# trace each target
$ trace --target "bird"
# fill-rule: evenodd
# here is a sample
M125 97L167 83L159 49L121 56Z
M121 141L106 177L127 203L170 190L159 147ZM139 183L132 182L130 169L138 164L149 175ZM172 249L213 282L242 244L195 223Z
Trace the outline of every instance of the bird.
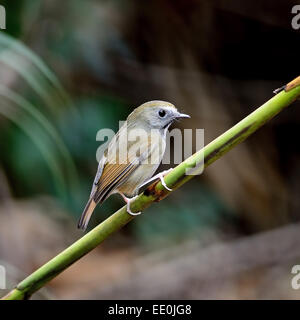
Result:
M163 178L171 169L161 172L154 176L153 175L159 166L165 152L166 146L166 134L171 124L176 120L183 118L191 118L186 114L180 113L172 103L159 100L154 100L142 104L131 112L122 126L109 143L99 162L97 172L92 187L89 199L78 222L78 229L86 229L92 214L97 204L101 204L110 196L116 193L120 194L127 204L127 212L132 215L137 215L142 212L132 212L130 208L130 204L137 196L140 189L151 181L160 179L163 185L167 190L172 191L166 184Z

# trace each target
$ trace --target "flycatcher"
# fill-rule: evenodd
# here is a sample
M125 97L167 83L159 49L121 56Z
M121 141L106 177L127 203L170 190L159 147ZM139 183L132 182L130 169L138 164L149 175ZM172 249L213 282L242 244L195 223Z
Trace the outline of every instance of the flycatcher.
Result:
M159 165L165 152L166 144L166 134L169 127L176 119L183 118L189 118L190 116L178 112L175 106L169 102L161 101L151 101L145 103L138 107L130 114L125 122L116 135L112 139L99 162L97 173L94 181L89 199L78 223L78 228L86 229L90 218L97 204L102 203L111 195L118 192L123 198L127 204L127 212L132 215L140 214L140 212L133 213L130 209L130 202L135 199L140 188L150 182L159 178L166 189L172 191L165 183L163 176L172 169L160 173L152 177Z

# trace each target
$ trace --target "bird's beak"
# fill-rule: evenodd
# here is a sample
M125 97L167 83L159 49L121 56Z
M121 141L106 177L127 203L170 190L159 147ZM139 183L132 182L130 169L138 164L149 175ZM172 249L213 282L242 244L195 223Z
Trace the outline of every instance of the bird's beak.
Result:
M176 116L176 118L191 118L189 115L181 113L178 113Z

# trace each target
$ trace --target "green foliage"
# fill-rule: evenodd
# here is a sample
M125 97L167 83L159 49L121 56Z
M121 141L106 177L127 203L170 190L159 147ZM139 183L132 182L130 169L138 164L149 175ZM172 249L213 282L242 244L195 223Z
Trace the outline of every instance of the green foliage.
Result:
M11 126L2 126L0 134L6 138L1 141L1 153L0 158L6 169L14 177L13 186L15 196L32 196L38 194L46 194L56 196L75 216L79 214L79 209L86 200L97 164L95 156L98 145L96 135L99 129L107 127L117 131L119 119L125 119L127 114L127 106L122 100L104 95L90 97L78 96L72 101L54 74L39 57L20 42L3 33L0 33L0 63L6 67L7 71L15 75L19 84L15 90L0 84L0 93L2 97L0 105L0 115L15 125Z

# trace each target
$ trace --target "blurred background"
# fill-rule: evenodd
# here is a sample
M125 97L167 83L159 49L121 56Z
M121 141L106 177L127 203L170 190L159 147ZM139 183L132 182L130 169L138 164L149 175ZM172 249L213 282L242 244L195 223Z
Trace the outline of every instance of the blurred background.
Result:
M102 142L96 140L97 131L105 127L117 131L119 120L124 120L135 107L148 100L160 99L172 102L182 111L193 117L178 124L182 128L203 128L205 132L205 145L273 96L272 91L299 75L300 31L291 27L293 1L169 0L162 1L30 0L0 1L6 9L6 29L0 32L0 264L6 267L8 289L83 235L75 226L87 200L97 167L96 152ZM300 102L296 102L251 137L159 204L152 205L147 211L59 276L32 298L39 299L273 299L300 299L300 293L291 287L291 266L300 263L300 196L300 145L297 140L300 120ZM89 228L95 226L124 204L120 196L115 195L108 199L94 214Z

